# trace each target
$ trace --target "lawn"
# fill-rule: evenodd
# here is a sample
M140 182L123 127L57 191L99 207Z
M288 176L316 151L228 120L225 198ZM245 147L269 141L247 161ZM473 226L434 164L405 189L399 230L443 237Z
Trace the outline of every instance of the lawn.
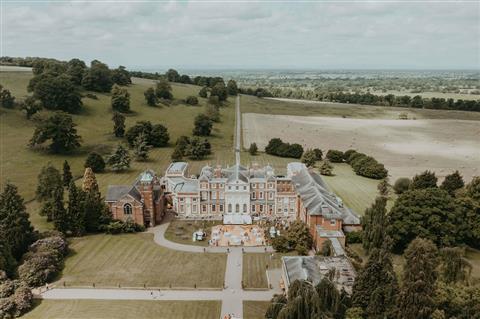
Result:
M265 314L267 309L270 304L270 302L266 301L244 301L243 304L243 311L244 319L263 319L265 318Z
M203 221L199 220L193 221L189 221L174 219L176 220L172 220L165 233L165 238L171 241L176 242L182 244L204 246L208 246L208 241L211 235L211 227L217 225L222 224L222 221ZM204 229L202 230L207 233L207 237L202 241L192 241L192 233L200 229Z
M74 177L82 177L84 170L83 165L89 151L95 151L107 156L115 146L125 140L113 137L111 116L110 94L95 93L99 99L83 98L84 110L81 114L72 116L77 126L78 133L82 138L82 147L69 155L56 155L45 152L31 150L27 145L34 131L35 123L26 119L24 114L17 109L12 110L0 109L0 144L1 162L0 186L8 180L18 186L20 192L27 201L34 198L37 176L43 166L49 162L60 169L64 160L69 160ZM129 171L117 174L110 172L96 175L101 190L104 194L108 184L131 184L142 170L150 168L162 175L169 163L175 140L182 135L191 136L194 117L204 111L206 100L199 97L200 106L188 106L177 100L169 106L148 107L145 102L143 92L154 83L150 80L134 79L134 84L127 87L131 97L131 107L132 113L127 116L126 123L127 129L138 121L145 120L166 125L170 135L170 147L156 148L149 153L150 160L145 162L132 162ZM190 173L197 174L206 163L231 163L233 159L233 130L234 116L233 99L231 98L221 110L222 122L214 124L213 133L209 139L213 149L213 155L202 161L190 161ZM31 76L31 72L0 72L0 83L10 90L20 100L27 95L26 87ZM190 95L198 95L199 86L181 84L172 84L174 99L183 99ZM36 216L36 204L28 207L35 225L40 229L45 229L47 225Z
M73 239L70 247L73 253L66 259L64 271L55 284L62 286L65 281L67 286L91 286L94 282L96 287L144 287L169 287L176 288L197 286L203 288L223 288L226 265L226 255L219 253L193 253L181 252L164 248L154 243L152 234L141 233L139 234L109 235L93 235Z
M322 177L334 193L341 197L346 206L354 210L358 214L362 216L367 208L371 206L378 194L377 186L380 180L371 179L357 175L353 171L350 165L341 163L334 163L333 176L322 176ZM319 167L321 164L317 164Z
M281 268L281 257L287 254L275 253L272 258L270 253L244 253L243 256L243 268L242 279L245 288L268 288L268 283L266 273L267 265L268 269Z
M43 318L56 319L61 319L65 318L74 319L114 319L118 318L127 319L135 319L139 318L144 319L193 319L216 318L220 318L221 305L221 301L161 301L117 300L40 300L34 309L22 317L26 319L39 319Z

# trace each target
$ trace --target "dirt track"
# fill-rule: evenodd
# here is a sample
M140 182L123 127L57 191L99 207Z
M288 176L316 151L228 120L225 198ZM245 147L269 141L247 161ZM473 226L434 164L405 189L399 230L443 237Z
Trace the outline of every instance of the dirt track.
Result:
M325 151L331 149L346 150L352 148L373 156L386 165L393 180L403 176L411 177L417 173L427 169L434 170L440 178L458 168L468 182L472 176L480 175L480 122L476 121L454 120L398 120L373 119L358 119L323 117L311 117L280 115L273 115L246 113L243 117L243 135L244 147L248 147L252 142L256 142L262 150L272 137L279 137L286 142L302 144L305 148L318 147Z

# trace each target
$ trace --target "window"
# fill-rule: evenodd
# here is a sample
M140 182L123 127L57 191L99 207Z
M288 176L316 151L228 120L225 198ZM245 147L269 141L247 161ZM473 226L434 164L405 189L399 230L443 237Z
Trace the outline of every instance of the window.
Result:
M235 212L238 213L240 212L240 205L237 203L235 207Z
M180 213L184 213L184 205L180 205Z
M254 182L252 185L253 190L254 189L256 188L256 184Z
M243 213L247 213L247 204L243 204Z
M252 199L255 200L256 198L256 194L254 191L252 194Z
M252 205L251 210L253 212L255 212L255 205Z
M220 199L222 199L223 201L224 197L224 193L222 192L220 192Z
M330 221L330 225L335 226L336 224L336 220L335 219L331 219Z
M239 190L239 186L236 186L236 190Z
M216 205L214 204L212 204L211 208L212 212L215 212L216 210Z
M193 213L197 213L197 205L193 205L192 213L193 211Z
M263 192L259 192L259 199L263 199Z
M223 189L224 188L224 184L220 184L220 188Z
M263 212L263 205L259 205L259 211L262 212Z
M217 188L217 184L212 184L212 188L216 189Z
M212 199L216 199L217 197L217 192L215 191L213 191L211 195Z
M268 187L269 189L273 188L273 183L268 183Z
M243 186L243 190L247 190L247 186Z
M207 209L206 205L202 205L202 212L204 212L204 214L207 210Z
M233 188L230 186L228 186L228 189L231 190Z
M179 201L182 202L184 201L184 198L183 197L179 197Z
M260 183L259 186L260 189L263 189L264 188L264 184L262 183Z
M271 200L273 200L273 192L269 192L268 194L268 198Z
M192 200L193 202L197 202L197 198L193 198Z
M128 203L127 203L123 206L124 214L127 215L132 215L132 205Z
M232 211L232 204L228 204L228 212L231 213Z
M201 199L203 200L207 200L208 196L207 197L207 192L201 192Z
M223 212L223 206L221 203L219 206L220 210L219 208L220 212Z

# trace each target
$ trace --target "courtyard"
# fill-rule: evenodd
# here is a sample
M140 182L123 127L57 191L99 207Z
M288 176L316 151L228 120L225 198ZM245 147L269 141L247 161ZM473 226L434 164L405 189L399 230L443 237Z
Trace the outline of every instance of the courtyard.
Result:
M210 246L243 246L248 247L261 246L265 245L265 237L264 230L260 227L256 225L218 225L213 227L212 228L212 235L210 241Z

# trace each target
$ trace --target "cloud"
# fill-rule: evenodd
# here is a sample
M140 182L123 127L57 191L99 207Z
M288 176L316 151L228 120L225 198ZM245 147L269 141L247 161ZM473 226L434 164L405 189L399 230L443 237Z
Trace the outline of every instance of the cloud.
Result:
M113 65L120 64L139 67L167 66L226 67L376 68L401 67L424 68L480 68L480 3L388 3L382 2L326 3L204 2L118 3L84 1L86 2L60 2L5 3L2 22L4 54L14 56L50 56L63 59L78 57L85 59L100 58Z

